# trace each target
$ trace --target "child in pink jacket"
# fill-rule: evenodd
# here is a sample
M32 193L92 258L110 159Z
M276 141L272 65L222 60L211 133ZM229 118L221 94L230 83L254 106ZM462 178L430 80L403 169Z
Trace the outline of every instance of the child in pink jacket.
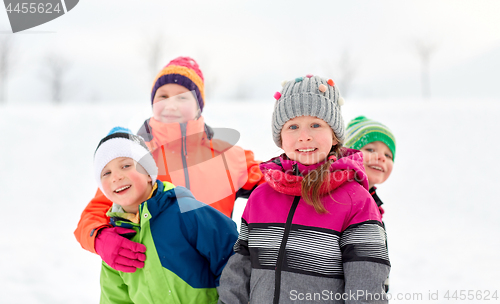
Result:
M272 118L273 138L277 146L283 149L285 153L262 164L261 168L267 183L259 186L250 196L242 217L240 236L234 247L235 253L229 260L222 274L219 288L219 303L295 303L299 302L324 303L388 303L383 284L391 270L386 245L386 236L378 208L368 191L369 185L363 166L362 152L341 147L346 133L340 107L344 102L333 81L310 75L286 82L282 90L275 95L276 101Z

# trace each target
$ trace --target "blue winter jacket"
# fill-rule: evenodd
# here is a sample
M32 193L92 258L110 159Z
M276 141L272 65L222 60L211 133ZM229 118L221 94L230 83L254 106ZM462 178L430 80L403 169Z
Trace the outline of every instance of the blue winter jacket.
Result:
M119 213L109 213L112 225L133 229L138 232L130 240L144 244L147 248L145 266L133 273L124 273L113 269L103 262L101 277L101 303L215 303L218 297L216 289L222 270L233 252L233 246L238 236L235 223L216 209L196 200L188 189L182 187L174 187L171 183L158 181L156 190L152 197L139 206L140 223L137 224L119 217Z

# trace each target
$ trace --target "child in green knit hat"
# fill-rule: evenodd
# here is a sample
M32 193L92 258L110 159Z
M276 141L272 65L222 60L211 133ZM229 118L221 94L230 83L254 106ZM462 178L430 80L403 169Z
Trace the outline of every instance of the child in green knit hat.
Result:
M346 131L346 137L344 146L354 149L359 150L363 153L363 160L365 171L367 175L369 184L369 191L378 207L382 216L384 212L382 206L382 202L376 193L376 184L380 184L386 181L391 174L395 158L396 146L395 138L392 132L384 125L376 121L369 119L364 116L358 116L348 123ZM384 283L385 292L389 292L389 277Z
M376 193L376 184L380 184L386 181L389 177L392 171L395 157L396 147L395 138L392 132L384 125L376 121L369 119L364 116L359 116L347 123L345 146L350 148L359 150L363 152L365 170L369 181L370 193L379 207L381 214L385 211L381 208L382 202Z

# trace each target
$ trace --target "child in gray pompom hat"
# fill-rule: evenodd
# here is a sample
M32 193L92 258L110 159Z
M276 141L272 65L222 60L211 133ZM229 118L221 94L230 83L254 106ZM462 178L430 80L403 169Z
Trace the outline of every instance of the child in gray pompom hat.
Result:
M281 137L280 133L284 124L289 120L299 116L314 116L323 119L331 127L339 141L343 142L345 135L345 129L343 119L341 113L341 107L344 103L343 99L340 95L339 89L336 87L331 79L326 80L318 76L306 77L297 78L291 81L286 81L281 92L274 96L280 95L275 104L272 119L272 125L273 139L277 146L281 148Z

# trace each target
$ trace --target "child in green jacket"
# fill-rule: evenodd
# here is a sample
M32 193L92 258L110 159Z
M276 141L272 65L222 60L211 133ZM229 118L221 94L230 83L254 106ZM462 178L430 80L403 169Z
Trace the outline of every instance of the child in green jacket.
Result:
M135 235L122 235L136 242L144 244L147 248L144 268L138 268L133 274L114 270L103 261L101 273L101 303L216 303L218 298L216 289L222 270L233 251L233 246L237 239L236 225L232 220L213 208L196 200L188 189L155 179L158 173L155 162L142 138L131 133L128 129L117 127L101 140L94 155L95 176L100 189L114 203L108 214L117 233L127 228L136 230Z

